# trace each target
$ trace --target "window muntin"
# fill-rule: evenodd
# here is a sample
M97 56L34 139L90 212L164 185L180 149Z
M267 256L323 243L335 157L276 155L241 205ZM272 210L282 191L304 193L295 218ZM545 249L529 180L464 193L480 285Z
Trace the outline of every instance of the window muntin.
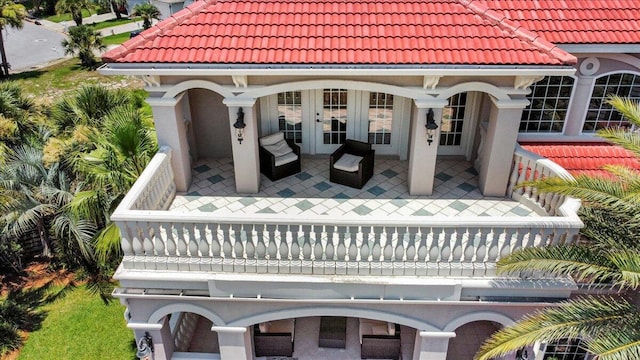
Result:
M617 95L621 97L627 97L636 101L640 100L640 75L629 73L617 73L601 77L596 80L588 107L586 118L583 127L583 132L594 132L597 130L610 127L629 127L630 123L624 118L622 114L606 103L606 101L610 95Z
M459 146L462 142L462 138L464 121L466 106L467 92L454 95L448 99L449 103L443 110L440 132L440 146Z
M323 94L323 144L342 144L346 139L347 109L347 90L343 89L324 89Z
M391 144L391 137L393 117L393 102L394 98L392 94L381 93L377 92L370 93L368 116L368 141L372 144Z
M531 102L523 111L519 130L520 132L543 133L560 133L563 129L574 83L574 78L567 76L548 76L530 86L532 91L526 98Z
M543 359L545 360L555 358L559 360L584 360L588 359L587 355L588 355L587 351L583 348L581 339L574 340L570 340L566 339L557 341L551 343L546 346L545 353Z
M302 122L301 91L293 91L291 92L283 92L277 94L278 127L285 135L286 139L292 140L296 143L302 143Z

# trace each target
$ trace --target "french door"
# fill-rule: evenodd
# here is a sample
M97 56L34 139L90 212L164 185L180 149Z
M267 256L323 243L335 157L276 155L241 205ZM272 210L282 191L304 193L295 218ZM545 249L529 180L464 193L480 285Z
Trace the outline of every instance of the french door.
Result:
M410 100L385 93L328 88L286 92L262 98L260 103L261 119L261 133L265 135L280 131L285 133L286 138L294 140L301 148L303 153L312 154L329 154L336 150L346 139L353 139L371 143L377 154L398 155L403 158L402 154L407 152L408 136L399 135L408 131L408 124L402 121L410 117L411 107Z
M470 159L472 147L472 130L476 120L473 115L478 102L478 94L474 92L465 92L454 95L449 98L449 103L443 110L442 118L440 128L440 135L438 153L440 155L457 155L464 156L468 160Z

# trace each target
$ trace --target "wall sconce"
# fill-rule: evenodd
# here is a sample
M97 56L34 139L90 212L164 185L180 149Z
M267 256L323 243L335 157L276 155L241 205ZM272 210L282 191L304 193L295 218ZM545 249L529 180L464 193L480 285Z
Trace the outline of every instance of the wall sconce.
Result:
M246 125L244 121L244 113L242 107L240 107L237 114L237 119L233 126L236 130L237 139L240 144L241 144L244 139L244 129Z
M137 346L137 351L136 355L139 359L144 360L151 360L154 349L152 339L147 331L144 336L139 339Z
M435 134L435 130L439 128L435 121L434 117L434 113L432 109L430 108L427 113L426 116L426 122L425 126L427 131L427 137L428 145L430 146L433 141L433 138Z
M528 358L528 354L527 350L525 350L521 349L516 351L516 355L515 360L527 360Z

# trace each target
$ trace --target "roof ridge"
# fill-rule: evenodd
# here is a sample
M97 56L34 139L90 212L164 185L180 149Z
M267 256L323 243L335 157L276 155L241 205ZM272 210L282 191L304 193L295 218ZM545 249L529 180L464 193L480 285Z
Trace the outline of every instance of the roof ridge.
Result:
M563 50L554 44L529 30L519 25L505 16L479 3L475 0L456 0L462 5L469 10L500 27L511 32L520 39L527 42L560 61L564 64L570 64L572 65L577 63L577 58L573 55Z
M172 29L179 24L185 19L195 15L201 12L209 6L210 4L218 2L220 0L203 0L201 1L195 1L190 5L175 13L168 18L161 21L155 25L136 36L126 41L119 46L106 52L102 56L103 62L110 62L115 61L116 58L123 57L144 43L149 39L153 38Z

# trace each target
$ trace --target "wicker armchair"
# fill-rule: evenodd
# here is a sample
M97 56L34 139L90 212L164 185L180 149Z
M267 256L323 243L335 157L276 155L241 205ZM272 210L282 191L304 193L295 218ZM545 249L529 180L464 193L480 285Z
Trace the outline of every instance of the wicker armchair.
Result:
M260 165L260 171L272 181L275 181L300 172L301 171L300 150L299 146L295 144L293 140L285 140L283 133L277 133L272 135L266 136L260 139L259 153Z
M348 139L330 156L330 181L336 183L356 188L361 189L373 175L374 165L374 157L375 151L372 149L371 144L354 140Z

